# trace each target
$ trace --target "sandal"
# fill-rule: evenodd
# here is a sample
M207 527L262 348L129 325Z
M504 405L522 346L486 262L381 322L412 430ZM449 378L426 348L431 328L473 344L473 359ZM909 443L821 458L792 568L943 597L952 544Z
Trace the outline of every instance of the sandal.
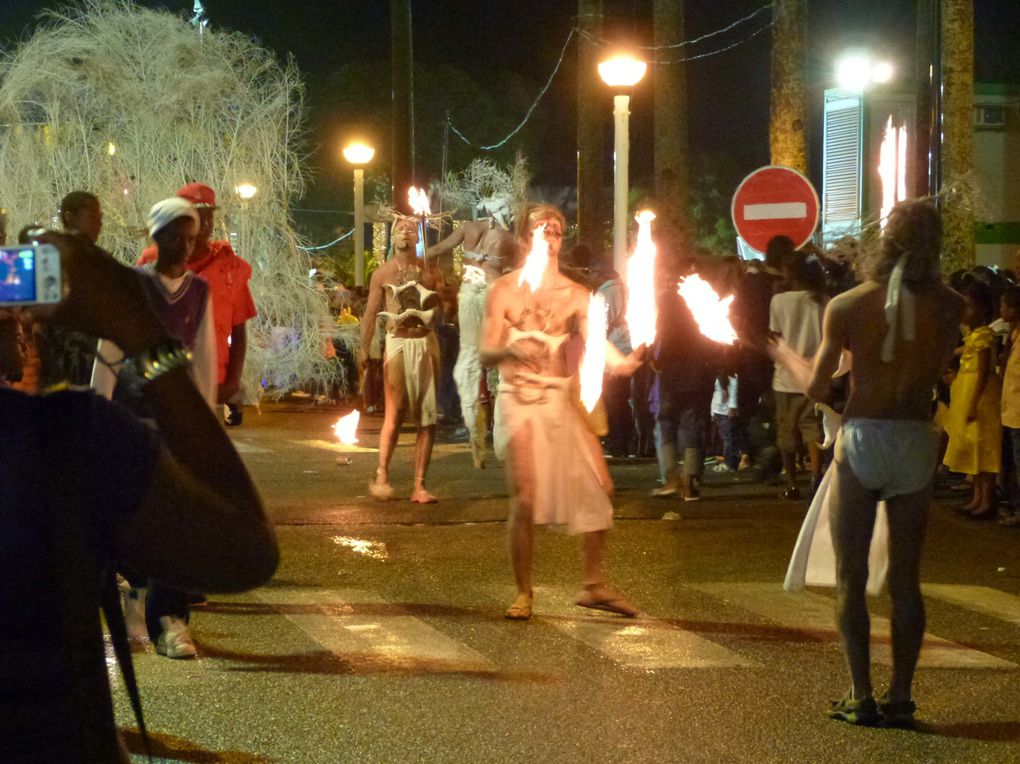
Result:
M883 723L887 726L909 728L913 727L915 723L914 715L916 711L916 705L913 700L899 701L894 702L888 700L888 692L878 700L878 710L881 715Z
M509 620L529 620L532 613L532 605L533 595L520 593L516 598L509 608L505 612L505 618Z
M832 701L828 714L829 718L860 726L876 726L881 720L875 700L870 697L858 700L854 699L849 692L844 698Z
M591 587L586 586L579 595L575 604L582 607L608 612L630 618L636 617L640 611L631 603L625 599L617 592L603 585L596 585Z

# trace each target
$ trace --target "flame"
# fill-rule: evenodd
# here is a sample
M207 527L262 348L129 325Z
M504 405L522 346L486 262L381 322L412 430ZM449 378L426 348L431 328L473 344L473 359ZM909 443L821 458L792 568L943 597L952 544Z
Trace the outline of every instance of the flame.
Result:
M360 418L360 413L357 409L346 416L338 419L333 428L336 436L343 445L353 445L357 443L358 439L356 433Z
M423 217L431 214L430 204L428 195L424 188L420 189L413 186L409 188L408 197L409 204L414 214Z
M628 295L625 319L629 329L632 345L636 348L642 345L651 346L655 341L657 320L658 316L655 289L655 268L657 249L651 235L651 221L655 219L655 214L649 210L638 212L636 219L639 225L635 249L628 259L627 264L626 282L628 289Z
M539 289L549 261L549 246L544 234L547 225L543 224L536 227L533 232L532 246L519 275L518 282L519 286L527 283L531 292L535 292Z
M908 143L907 130L906 126L894 127L891 115L886 122L880 152L878 170L881 182L882 194L882 204L880 214L880 224L883 229L894 204L907 198L906 179L906 170Z
M603 380L606 357L607 327L607 306L603 295L595 294L590 297L588 309L588 321L586 345L580 368L581 402L589 413L593 410L602 394Z
M730 306L734 299L733 295L721 299L709 283L695 273L687 278L681 279L678 285L678 293L686 302L702 334L709 339L718 343L732 345L737 337L729 318Z

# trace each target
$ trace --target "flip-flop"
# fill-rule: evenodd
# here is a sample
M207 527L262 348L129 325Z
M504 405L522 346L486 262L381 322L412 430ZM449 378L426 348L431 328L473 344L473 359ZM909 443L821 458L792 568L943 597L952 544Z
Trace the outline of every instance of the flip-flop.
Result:
M860 726L876 726L881 720L877 705L874 699L870 697L856 700L849 694L838 700L831 701L831 706L828 712L829 718Z
M505 618L509 620L529 620L532 613L532 596L529 595L519 594L510 607L505 612Z
M597 597L590 591L585 590L578 598L575 603L579 606L611 613L630 618L636 617L640 611L633 605L617 593L609 591L605 596Z

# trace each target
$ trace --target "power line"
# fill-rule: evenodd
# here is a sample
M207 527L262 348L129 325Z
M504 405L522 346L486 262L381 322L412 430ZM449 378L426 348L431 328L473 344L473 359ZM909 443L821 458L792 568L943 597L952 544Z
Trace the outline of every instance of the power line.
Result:
M706 58L723 53L748 42L773 26L775 22L769 22L768 24L754 31L752 34L745 38L720 49L696 55L683 57L673 60L657 61L654 63L663 65L682 63Z
M333 241L322 245L310 247L306 247L298 245L298 249L305 251L318 251L332 246L347 238L353 234L354 229L352 229Z

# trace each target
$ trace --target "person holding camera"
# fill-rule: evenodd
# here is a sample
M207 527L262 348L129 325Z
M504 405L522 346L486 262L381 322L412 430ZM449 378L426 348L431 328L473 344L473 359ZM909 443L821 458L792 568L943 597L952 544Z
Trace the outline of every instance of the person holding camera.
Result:
M253 483L218 421L188 375L189 353L166 329L149 302L139 276L85 240L52 233L43 238L60 248L70 290L53 317L85 333L109 338L124 352L125 360L143 381L140 390L159 429L159 437L124 409L87 391L65 390L41 397L0 388L0 442L0 607L7 616L0 634L0 760L7 762L126 762L128 758L116 733L99 611L101 598L114 634L116 599L111 569L124 563L180 590L243 591L269 581L280 559L275 535ZM122 672L131 676L129 655Z

